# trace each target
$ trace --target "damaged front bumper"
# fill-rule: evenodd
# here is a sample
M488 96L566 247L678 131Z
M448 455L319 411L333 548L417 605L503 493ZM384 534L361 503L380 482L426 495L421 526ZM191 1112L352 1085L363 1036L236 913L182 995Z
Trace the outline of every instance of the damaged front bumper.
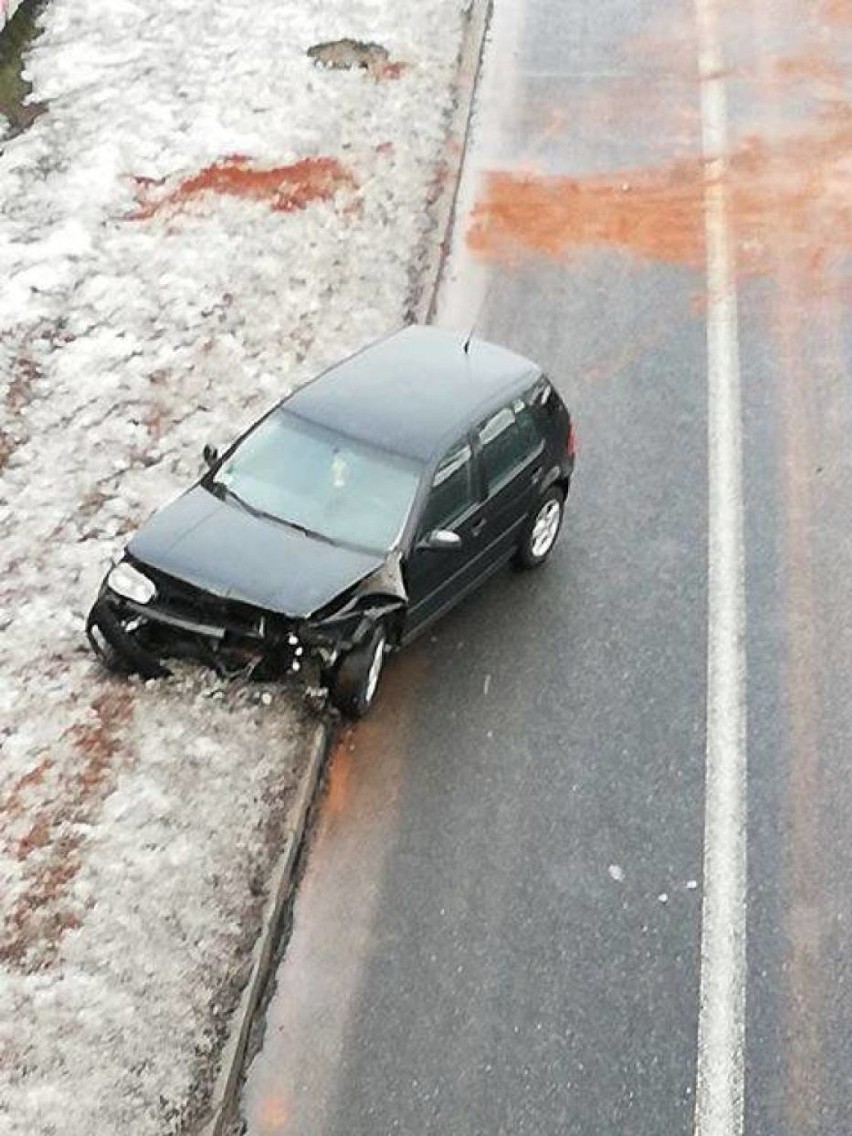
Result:
M370 633L377 620L399 604L394 600L369 604L367 608L352 604L325 618L298 620L220 598L185 585L157 590L156 596L145 603L119 594L110 588L108 575L89 614L86 627L87 636L94 652L109 669L150 678L166 677L170 672L167 659L188 658L208 665L223 677L240 675L262 679L278 679L303 674L321 678L331 672L341 655L357 647Z
M111 669L140 674L144 678L164 677L170 673L167 659L188 658L210 666L222 676L255 675L259 678L279 678L300 673L306 666L315 665L321 669L333 663L337 652L346 647L345 636L336 641L317 633L310 626L261 612L254 619L196 618L156 603L141 604L117 595L104 586L89 614L86 627L87 636L95 653Z

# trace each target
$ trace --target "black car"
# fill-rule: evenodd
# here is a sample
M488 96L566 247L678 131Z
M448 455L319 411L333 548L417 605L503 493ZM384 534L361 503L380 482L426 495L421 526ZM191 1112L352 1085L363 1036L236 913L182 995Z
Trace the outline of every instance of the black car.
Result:
M222 455L205 446L208 471L186 493L153 516L130 542L121 561L107 574L86 624L92 647L110 668L151 677L169 673L163 659L190 655L208 662L223 674L246 673L266 678L316 667L336 706L353 717L365 714L373 701L386 652L405 644L509 560L529 569L544 562L559 532L574 464L574 436L571 417L555 389L534 363L503 348L432 327L411 326L338 364L273 408Z

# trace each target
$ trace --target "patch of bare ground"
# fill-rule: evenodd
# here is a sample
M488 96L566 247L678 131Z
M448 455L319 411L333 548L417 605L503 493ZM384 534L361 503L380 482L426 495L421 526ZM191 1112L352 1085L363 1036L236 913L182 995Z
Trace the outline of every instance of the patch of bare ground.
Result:
M0 805L0 817L8 819L28 816L28 827L22 837L4 838L3 852L24 864L22 887L5 916L0 936L0 961L26 972L47 968L56 958L64 933L80 924L65 902L69 886L80 868L83 825L91 823L114 781L114 760L120 751L122 733L132 716L134 691L127 685L106 686L92 701L88 720L71 726L63 739L71 744L78 760L60 779L52 794L45 799L39 791L54 762L48 754L40 754L32 767L14 783ZM33 808L30 799L39 803Z
M0 473L4 469L14 452L28 440L29 434L24 421L24 412L33 399L37 382L41 376L38 366L25 350L20 352L14 360L10 380L3 398L4 412L3 421L0 425Z
M308 49L307 54L317 65L334 70L364 70L377 81L399 79L409 65L404 62L392 60L387 49L378 43L358 41L350 38L316 44Z

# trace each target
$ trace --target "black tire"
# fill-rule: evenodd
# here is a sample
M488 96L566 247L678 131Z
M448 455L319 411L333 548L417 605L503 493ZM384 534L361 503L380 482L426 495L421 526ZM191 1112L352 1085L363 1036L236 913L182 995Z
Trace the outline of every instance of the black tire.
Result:
M352 718L363 718L370 710L374 702L380 678L387 641L387 632L383 625L378 624L363 644L345 655L337 665L330 681L330 697L333 704L344 716Z
M521 569L533 569L544 563L551 553L560 532L564 513L564 494L558 486L552 486L541 497L532 511L526 526L522 540L517 552L516 563ZM542 547L540 527L547 516L556 520L555 530L549 531L545 546Z

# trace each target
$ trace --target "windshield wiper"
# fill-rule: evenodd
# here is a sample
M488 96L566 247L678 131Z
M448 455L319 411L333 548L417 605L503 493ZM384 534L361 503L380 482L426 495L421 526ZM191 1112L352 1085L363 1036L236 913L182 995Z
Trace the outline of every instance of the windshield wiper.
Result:
M251 505L239 496L231 487L220 481L214 479L209 482L210 491L220 499L232 498L244 509L252 515L268 519L296 530L307 536L333 545L337 543L331 538L297 522L270 513Z
M229 498L234 500L247 511L254 515L263 515L260 510L254 508L245 501L232 489L223 482L214 479L209 482L209 489L216 497L222 500Z
M283 518L273 517L272 519L277 520L309 537L314 538L333 545L338 543L331 538L294 521Z

